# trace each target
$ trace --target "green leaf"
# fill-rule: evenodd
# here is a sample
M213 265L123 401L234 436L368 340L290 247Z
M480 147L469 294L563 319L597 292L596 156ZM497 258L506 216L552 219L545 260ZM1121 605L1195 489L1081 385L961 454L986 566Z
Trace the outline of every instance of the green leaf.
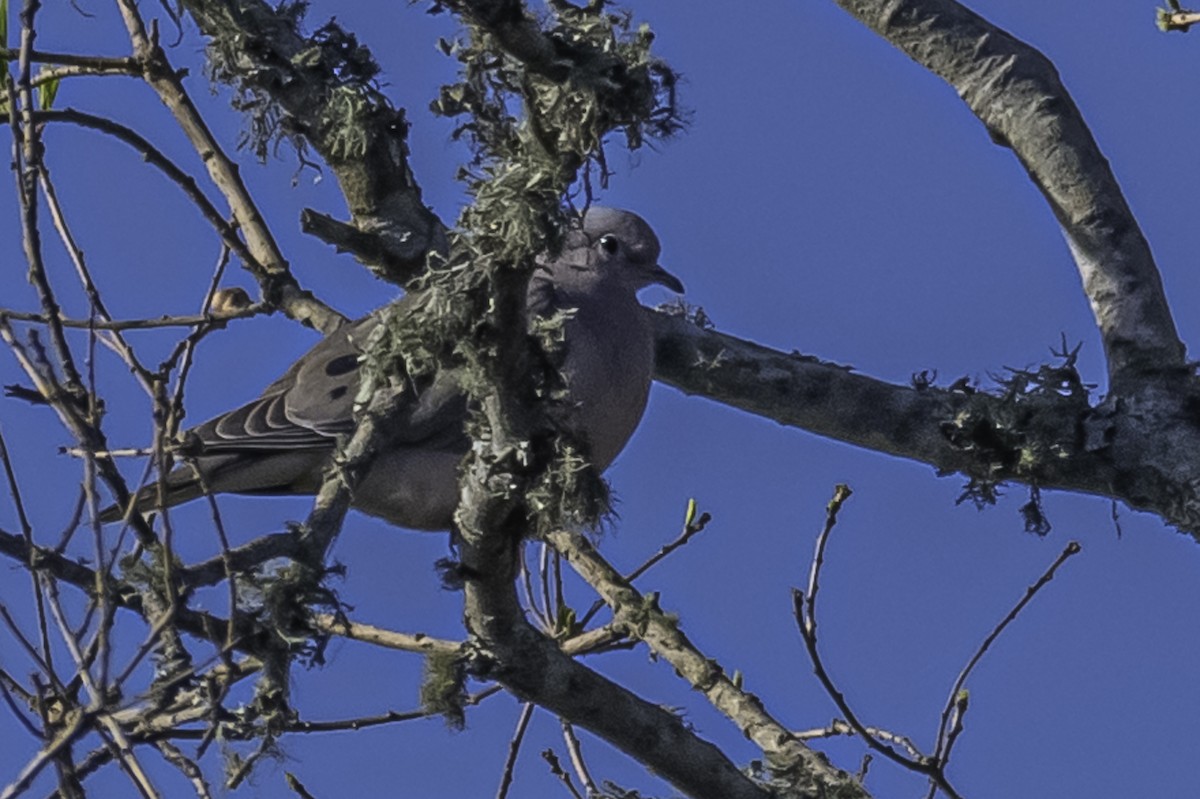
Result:
M570 637L578 632L577 617L574 609L566 605L561 605L558 610L554 633L556 638L563 639Z
M47 80L38 85L38 102L40 109L47 110L51 108L57 95L61 81L61 77Z
M8 48L8 0L0 0L0 48Z
M688 502L684 523L684 527L691 527L696 518L697 504L694 498L690 498Z

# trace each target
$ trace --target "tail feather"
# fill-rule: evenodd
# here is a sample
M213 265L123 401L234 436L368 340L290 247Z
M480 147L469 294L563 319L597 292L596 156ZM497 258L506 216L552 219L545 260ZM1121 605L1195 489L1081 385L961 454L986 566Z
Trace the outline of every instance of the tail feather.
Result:
M166 476L161 503L158 483L154 482L139 489L132 499L133 513L143 514L166 507L173 507L205 495L201 482L191 470L186 468L173 471ZM101 510L98 517L101 523L110 523L126 519L127 505L113 504Z
M158 482L152 483L139 490L132 501L134 512L145 513L165 507L172 507L202 497L205 493L195 469L200 469L211 493L232 493L258 495L315 494L320 486L322 472L332 450L323 448L262 453L239 452L197 459L196 463L179 466L166 476L163 497L160 503ZM103 510L98 518L105 523L119 521L125 517L128 506L113 505Z

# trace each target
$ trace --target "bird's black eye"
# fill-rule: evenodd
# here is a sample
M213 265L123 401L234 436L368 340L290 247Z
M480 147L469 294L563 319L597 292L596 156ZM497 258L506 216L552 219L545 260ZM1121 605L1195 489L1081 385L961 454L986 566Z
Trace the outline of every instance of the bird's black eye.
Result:
M356 354L347 354L333 359L326 364L325 369L326 374L332 377L343 375L355 370L359 367L359 356Z
M605 252L610 255L616 254L620 247L620 243L616 236L610 234L606 234L599 239L599 247Z

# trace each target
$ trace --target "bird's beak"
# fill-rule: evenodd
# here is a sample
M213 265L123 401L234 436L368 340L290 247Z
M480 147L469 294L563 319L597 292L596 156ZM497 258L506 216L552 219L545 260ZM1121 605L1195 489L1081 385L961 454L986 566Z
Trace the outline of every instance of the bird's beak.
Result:
M684 286L678 278L656 263L649 272L650 283L656 283L664 286L679 294L683 294L685 290Z

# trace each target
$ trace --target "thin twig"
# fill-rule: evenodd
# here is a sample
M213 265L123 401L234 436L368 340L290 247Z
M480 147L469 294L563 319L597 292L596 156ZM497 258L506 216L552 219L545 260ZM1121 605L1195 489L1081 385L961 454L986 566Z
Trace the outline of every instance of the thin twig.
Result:
M526 702L522 707L513 735L509 743L508 752L502 774L501 781L496 794L496 799L506 799L510 787L512 783L516 762L525 733L534 710L536 706L531 702Z
M570 793L574 799L585 799L574 785L569 774L562 767L552 748L541 751L541 755L548 765L553 776L557 777L564 786Z
M289 789L296 793L299 799L316 799L299 780L294 775L289 772L285 772L285 779Z
M105 321L112 319L87 265L82 249L78 244L68 224L54 184L50 177L49 171L44 162L39 165L38 175L39 183L54 225L59 234L62 243L70 258L89 301L91 312L88 316L92 319L98 316ZM106 345L110 346L129 367L145 389L149 387L149 373L137 359L132 348L118 331L112 331L105 339ZM90 323L86 329L94 335L97 327ZM57 322L62 323L61 317Z
M202 216L217 232L222 242L226 244L249 266L261 269L255 257L239 237L236 231L199 188L197 182L135 130L112 120L77 110L68 108L37 111L32 118L37 122L66 122L107 134L135 149L147 163L157 168L169 179L177 185L199 210ZM57 309L43 313L48 324L53 324L60 315Z
M23 728L34 738L40 741L44 740L44 736L33 724L17 704L12 694L17 691L22 694L22 699L28 704L32 699L32 695L23 689L12 677L0 669L0 694L12 714Z
M47 52L30 49L26 55L31 63L40 63L84 67L100 70L124 70L132 74L140 74L140 67L135 59L128 57L110 57L65 53L57 53ZM9 48L0 48L0 60L14 61L18 59L21 55L20 51Z
M581 744L578 737L575 733L573 725L565 720L560 720L565 743L573 767L588 796L600 793L588 769L583 756Z
M893 740L877 735L854 714L844 695L830 677L819 654L816 611L816 601L820 588L820 576L830 535L836 525L839 512L852 493L848 486L839 483L826 509L826 521L817 539L806 591L793 588L793 607L797 625L817 678L853 730L869 747L905 768L924 775L952 799L962 799L946 778L942 761L919 754L906 737L899 741L913 756L905 756L888 744Z
M705 512L696 517L697 506L695 500L691 499L688 504L683 527L679 535L672 541L663 547L632 572L627 575L625 579L631 584L670 554L688 543L694 536L703 531L711 520L711 515ZM585 627L593 619L595 615L604 605L603 600L596 600L579 622L580 627Z
M336 614L316 613L309 615L309 622L316 632L326 634L337 635L386 648L417 653L452 655L460 653L464 644L459 642L436 638L422 634L410 634L397 632L370 625L350 621Z
M289 732L306 733L340 731L355 731L371 727L431 717L442 714L441 710L423 708L406 712L392 711L374 716L360 717L344 720L319 722L296 720L288 723L285 728ZM493 685L483 690L467 696L462 700L464 705L473 706L502 691L503 686Z
M48 668L53 670L53 653L49 643L48 623L44 600L36 574L35 552L32 526L28 517L20 488L4 436L0 432L0 462L3 466L8 487L18 516L18 520L30 557L25 564L30 574L32 595L34 599L41 647L41 655Z
M703 531L712 519L711 515L707 512L701 513L698 518L693 518L695 511L695 500L689 500L688 512L682 530L677 538L665 545L656 553L635 570L625 577L631 584L662 560L676 550L687 544L693 537Z
M74 394L82 391L82 379L76 367L63 328L54 321L61 313L47 275L43 258L38 219L37 176L40 170L42 149L39 129L34 120L34 108L30 54L35 37L34 19L40 6L39 0L26 0L20 15L22 27L16 86L21 106L21 127L14 126L14 149L20 144L20 158L14 163L17 173L18 192L23 228L22 240L28 269L28 278L35 288L44 313L49 319L49 334L69 391Z
M118 723L107 711L108 693L92 679L83 653L76 638L72 633L60 603L55 579L49 578L45 579L48 595L48 605L57 623L62 638L76 665L76 673L90 696L89 711L97 713L104 731L111 737L113 745L117 747L117 759L146 799L156 799L159 795L135 756L129 741Z
M267 311L266 306L257 303L246 309L228 314L216 315L209 314L195 315L164 316L152 319L114 320L92 320L60 318L59 322L66 328L75 328L118 331L182 327L219 324L232 320L245 319L260 315ZM0 309L0 315L13 320L47 324L49 319L43 314L24 312L7 309Z
M228 792L236 789L252 771L257 762L271 750L269 740L264 739L254 751L240 762L237 767L226 779L224 787Z
M944 764L949 758L952 741L950 734L954 726L961 728L962 716L966 706L964 687L966 680L992 644L1006 628L1032 600L1037 593L1054 578L1056 571L1070 558L1080 553L1082 548L1078 542L1070 541L1064 549L1035 583L1028 587L1022 597L983 641L955 680L942 713L934 756Z
M843 736L856 736L856 731L847 722L841 719L833 719L827 727L794 732L793 735L802 740L822 739ZM922 758L922 754L910 737L869 725L866 729L873 735L881 739L895 743L903 748L915 759Z
M860 721L826 671L817 646L816 600L820 589L820 576L824 561L826 548L830 534L836 525L838 513L852 492L848 486L840 484L835 489L834 496L827 505L825 524L817 539L806 590L793 589L793 601L795 617L817 678L833 700L849 725L866 743L903 767L925 774L931 775L935 769L922 757L911 758L901 754L872 735L866 725Z
M108 449L103 433L95 423L95 408L82 411L70 397L65 394L50 370L43 365L36 348L27 349L17 338L7 318L0 314L0 339L9 347L17 361L36 388L36 395L44 399L55 412L64 426L72 433L83 449L94 452L102 452ZM99 458L98 463L104 480L119 502L127 501L129 493L123 477L111 459ZM140 545L152 549L158 548L155 533L139 518L130 520Z
M0 618L8 628L10 633L18 642L32 661L46 678L50 680L56 692L62 695L67 695L67 691L58 678L51 664L47 663L18 625L5 604L0 603Z
M74 743L75 739L85 731L84 724L88 717L82 711L76 710L69 714L68 719L52 741L48 742L26 765L14 780L0 792L0 799L14 799L26 790L41 771L66 747Z
M541 594L542 608L541 620L543 625L543 630L549 634L556 628L557 614L551 595L550 564L550 547L543 541L540 545L538 575Z
M161 739L154 742L154 746L159 750L165 760L175 766L191 783L199 799L212 799L212 792L199 767L195 762L184 755L182 751L167 741Z

